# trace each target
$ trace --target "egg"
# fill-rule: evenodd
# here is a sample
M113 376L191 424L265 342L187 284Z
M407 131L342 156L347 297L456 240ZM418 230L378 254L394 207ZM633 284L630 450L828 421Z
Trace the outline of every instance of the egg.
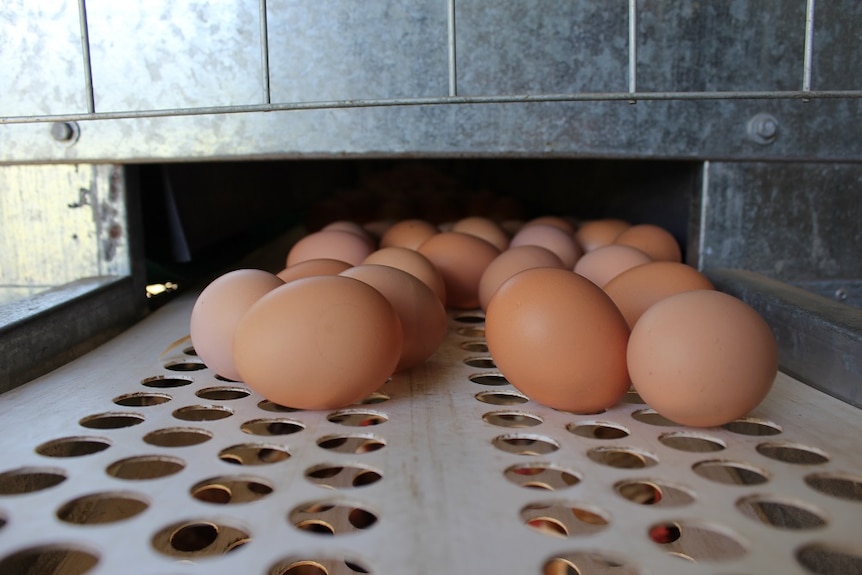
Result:
M670 232L659 226L650 224L638 224L630 227L619 234L615 240L615 244L627 245L639 249L648 255L654 260L659 260L680 262L682 258L681 249L678 242Z
M427 221L419 219L410 219L400 221L390 226L380 238L379 247L382 248L395 246L399 247L403 247L416 250L426 240L439 232L438 228Z
M551 251L559 257L565 267L571 270L583 253L572 235L553 225L537 223L532 225L525 225L511 240L510 247L515 247L523 245L538 245Z
M558 228L570 235L574 235L576 227L572 220L558 216L547 215L537 217L525 222L524 227L535 225L550 225Z
M302 261L286 268L276 274L280 279L286 282L305 277L320 275L336 275L352 266L344 261L327 258L318 258Z
M591 281L601 288L615 277L623 272L636 266L648 263L652 260L647 254L631 246L612 244L597 248L585 254L579 259L574 268L575 272Z
M374 242L373 236L368 231L365 227L353 221L347 220L339 220L332 222L323 227L321 231L336 230L344 231L352 233L367 241Z
M608 294L623 314L631 328L649 307L668 296L687 291L702 289L714 289L713 285L707 277L691 266L682 263L667 261L655 261L636 266L619 274L603 286L604 292Z
M627 361L632 383L643 400L660 415L680 424L699 427L719 426L746 415L764 399L773 384L778 368L777 344L769 326L759 314L744 302L728 294L714 290L695 290L672 295L651 306L641 317L632 330L627 351Z
M377 389L391 376L400 358L403 337L399 318L389 301L376 289L357 279L341 276L328 275L302 278L287 283L269 292L251 306L238 323L233 340L233 356L236 367L246 385L274 403L300 409L334 409L355 403Z
M311 259L319 259L323 258L341 260L351 265L358 265L376 248L371 241L352 232L336 229L317 231L304 236L293 245L289 251L286 260L286 267Z
M391 266L411 274L427 285L437 296L445 307L446 299L445 281L439 271L429 259L414 249L392 246L377 250L368 256L362 263L367 264L375 264Z
M190 338L197 354L206 365L218 375L233 380L240 380L241 376L237 370L233 359L232 346L235 330L241 318L254 303L270 291L285 284L282 280L272 273L256 269L240 269L225 273L208 284L197 297L191 313L190 322Z
M481 309L486 310L491 297L500 285L510 277L523 270L538 267L545 267L564 268L563 263L557 255L543 247L531 245L524 245L511 248L503 252L490 263L480 279L479 288L479 301Z
M363 264L344 271L340 275L357 279L373 287L386 297L399 317L403 335L403 343L400 358L395 371L400 372L421 364L435 352L445 337L447 329L447 317L444 305L430 288L414 276L402 270L385 265Z
M491 244L477 237L459 232L450 231L439 233L429 238L420 246L418 251L432 262L442 275L445 285L447 307L459 309L471 309L479 307L478 288L481 277L488 266L501 252Z
M630 387L626 363L626 354L629 329L623 316L606 294L592 282L567 269L531 268L516 274L504 282L492 297L486 310L485 332L489 351L498 369L513 386L534 400L556 409L580 413L595 413L616 404Z
M625 220L614 218L606 218L602 219L586 221L581 224L575 233L575 238L585 253L589 252L599 247L613 243L620 233L629 228L631 224Z
M498 250L502 251L506 250L509 244L509 235L495 222L487 218L476 216L471 216L457 221L452 225L451 230L468 234L478 237L485 240L495 246Z

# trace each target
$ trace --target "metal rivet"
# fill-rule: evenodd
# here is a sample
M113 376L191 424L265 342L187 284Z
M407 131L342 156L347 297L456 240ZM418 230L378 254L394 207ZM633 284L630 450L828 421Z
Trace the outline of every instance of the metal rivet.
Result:
M54 122L51 127L51 136L58 142L70 145L76 142L80 133L77 123L73 122Z
M770 114L760 113L752 117L749 121L747 127L747 132L750 139L759 144L764 145L770 144L778 138L779 124L776 118Z

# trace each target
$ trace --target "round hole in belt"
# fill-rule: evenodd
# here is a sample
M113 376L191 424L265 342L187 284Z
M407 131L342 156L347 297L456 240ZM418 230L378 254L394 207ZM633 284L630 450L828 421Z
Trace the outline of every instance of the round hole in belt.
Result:
M477 353L488 353L488 346L486 342L482 341L469 341L461 344L460 348L468 352Z
M609 525L609 519L605 513L592 506L577 502L555 501L528 504L521 509L520 516L527 526L541 533L561 537L569 537L590 535L603 530Z
M520 393L515 391L485 391L474 395L477 400L490 405L509 406L517 405L525 403L529 401L527 397Z
M145 418L141 414L133 413L109 412L88 416L83 418L78 422L81 426L92 429L100 429L104 430L111 429L120 429L134 426L144 422Z
M796 558L799 563L810 572L817 575L828 575L839 574L862 573L862 555L858 550L827 544L816 543L803 546L796 553Z
M782 430L781 426L773 422L767 420L754 418L742 418L726 423L722 427L729 431L740 435L753 436L771 436L780 434Z
M305 426L299 422L287 419L257 419L245 422L241 425L241 429L244 433L263 436L278 436L287 435L299 432L305 429Z
M247 389L236 387L220 386L222 387L213 387L202 389L196 392L196 396L202 399L214 401L228 401L241 399L248 396L252 393Z
M175 388L190 385L194 381L189 377L176 377L155 376L141 380L141 385L152 388L162 389Z
M66 474L62 469L35 467L24 467L17 469L0 473L0 495L16 495L36 492L56 486L66 480Z
M745 516L765 524L779 528L793 530L813 529L825 526L826 520L821 512L809 505L795 501L780 499L764 495L754 495L737 500L736 506Z
M374 525L378 519L374 513L359 506L343 502L319 501L298 506L291 511L288 517L289 521L296 527L302 530L329 535L339 535L366 530Z
M829 460L829 456L821 450L815 448L802 445L780 442L770 442L757 445L756 450L761 454L771 459L787 463L801 465L816 465L825 463Z
M585 575L605 573L617 575L639 575L642 571L638 566L619 556L601 551L592 550L588 551L577 551L558 555L547 560L543 566L542 575Z
M471 367L483 369L494 369L497 367L494 361L491 357L472 357L463 360L463 363Z
M241 529L222 522L201 519L175 523L161 529L152 537L152 545L158 551L166 555L187 559L218 556L226 554L237 549L250 541L249 534Z
M271 464L286 460L290 457L289 453L283 448L278 446L258 444L243 444L231 446L220 451L218 457L224 462L240 465L262 465Z
M111 446L111 442L106 439L98 437L68 437L52 440L44 443L36 447L36 452L43 456L60 458L84 456L101 452L107 449Z
M114 462L107 467L106 473L115 478L127 480L145 480L156 479L177 473L185 468L185 463L182 459L160 455L143 455L131 457Z
M519 464L511 466L505 470L504 475L508 480L522 487L555 491L573 486L580 482L578 475L573 472L546 463L536 463L534 464Z
M722 440L702 434L687 432L666 433L659 436L659 440L662 444L677 450L691 452L711 452L720 451L726 448L725 444Z
M197 422L206 421L214 421L224 419L233 415L233 410L220 406L209 406L195 405L193 406L188 406L176 409L172 415L177 419L185 421L193 421Z
M656 412L655 410L647 408L635 411L630 415L636 420L651 425L655 426L678 427L679 425Z
M344 575L367 574L372 573L364 563L354 558L347 558L335 556L319 556L305 557L295 556L281 560L266 571L266 575Z
M361 410L343 410L332 413L327 416L328 421L346 426L355 427L366 427L379 425L389 420L384 414L377 412Z
M264 400L258 402L258 407L264 411L280 413L290 413L294 412L301 411L300 409L281 405L270 400Z
M383 403L389 400L390 396L384 393L380 392L373 392L368 396L356 403L359 405L371 405Z
M64 522L80 525L93 525L111 523L134 517L148 508L150 504L141 496L133 493L117 492L115 493L97 493L76 498L62 505L56 512L57 517Z
M472 337L477 338L475 337L484 338L485 336L485 331L484 327L472 326L466 326L457 328L456 333L461 336Z
M251 477L242 477L220 476L199 482L192 487L191 493L194 498L204 502L223 505L230 504L241 504L256 501L272 493L275 488L263 479Z
M692 468L698 475L714 482L732 485L757 485L765 483L769 480L768 473L764 470L746 463L722 460L709 460L696 463Z
M482 416L485 422L496 426L510 428L528 428L537 426L543 423L543 419L539 416L531 413L511 411L498 411L486 413Z
M662 507L670 507L686 505L694 502L694 496L686 489L668 484L662 481L647 479L637 479L618 482L615 486L615 490L624 498L640 505Z
M512 434L497 436L492 440L492 444L498 449L505 452L519 455L536 456L543 455L557 451L560 447L557 442L549 438L536 435Z
M62 566L62 575L83 575L91 571L99 563L99 556L94 552L72 545L58 543L32 547L23 549L0 559L0 573L18 574L45 573L46 566Z
M653 455L644 451L636 449L623 447L619 448L615 447L601 447L590 449L587 453L588 457L593 461L611 467L622 469L640 469L654 466L658 463L658 459Z
M197 371L206 369L207 366L203 363L199 361L180 360L177 360L166 363L164 366L168 371L185 372Z
M481 314L477 313L461 313L454 317L455 321L460 323L469 324L479 324L485 322L485 316Z
M310 467L305 473L306 478L313 483L325 487L339 489L362 487L373 484L382 479L381 473L371 468L352 465L339 465L323 464Z
M370 453L381 449L385 446L385 442L381 439L373 436L363 435L331 435L320 438L317 442L318 446L324 449L338 453L359 454Z
M113 403L126 407L147 407L160 405L168 402L172 400L172 396L167 394L147 393L131 393L119 396L113 399Z
M740 538L725 528L714 525L702 524L692 521L665 521L651 525L648 530L648 537L657 545L673 556L694 561L727 561L737 559L746 553L747 549ZM710 545L703 545L704 541L709 541Z
M492 386L500 386L509 385L508 381L501 373L485 373L481 374L474 374L469 377L470 381L481 385Z
M212 434L208 431L202 429L190 428L169 428L158 430L151 432L144 436L144 440L147 444L163 447L184 447L196 445L206 442L212 438Z
M805 482L808 486L817 491L826 495L842 499L859 502L862 501L862 477L860 477L837 473L816 473L805 476Z
M583 421L566 425L566 429L570 432L581 437L605 440L625 438L629 436L629 431L621 425L605 421Z

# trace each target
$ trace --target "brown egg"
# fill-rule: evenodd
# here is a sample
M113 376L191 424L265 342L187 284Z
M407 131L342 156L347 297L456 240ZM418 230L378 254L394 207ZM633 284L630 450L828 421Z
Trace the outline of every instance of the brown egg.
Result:
M628 347L627 358L632 383L643 400L661 415L680 424L701 427L722 425L747 414L761 402L769 391L777 374L778 355L776 342L769 326L756 311L737 298L714 290L697 290L672 295L651 306L641 317L632 331Z
M593 220L582 223L575 233L575 239L582 248L584 252L589 252L599 247L613 243L620 233L631 227L630 223L620 219L612 218L604 218L606 219Z
M503 282L520 271L537 267L543 267L564 268L563 263L557 255L542 246L527 245L513 247L503 252L490 263L481 277L479 285L479 301L481 309L486 310L489 302L494 293Z
M682 259L681 250L679 244L672 234L663 228L650 224L640 224L631 227L622 232L616 239L614 243L624 245L628 245L639 249L657 261L674 261L679 263Z
M354 233L342 230L322 230L306 235L295 243L288 253L285 267L289 267L302 261L325 258L344 261L351 265L359 265L374 249L372 242Z
M503 251L507 249L509 242L509 237L499 224L487 218L476 216L471 216L457 221L452 225L451 230L468 234L481 238L495 246L498 250Z
M686 291L715 288L709 279L693 267L682 263L666 261L655 261L636 266L619 274L607 283L603 288L623 314L631 328L645 311L652 305L669 296Z
M422 363L436 351L445 337L447 329L447 315L444 305L430 288L413 275L399 269L385 265L363 264L344 271L340 275L354 278L364 282L376 289L387 298L400 319L403 336L403 344L399 361L395 369L396 372L407 370Z
M326 225L322 229L322 231L335 230L345 231L356 234L356 235L365 240L374 243L372 236L364 227L355 222L346 220L339 220Z
M285 282L287 282L304 277L320 275L337 275L352 266L344 261L326 258L319 258L302 261L284 269L278 272L277 276Z
M525 225L511 240L510 248L525 245L536 245L544 247L557 255L567 269L571 270L582 254L582 250L572 236L558 227L546 224Z
M439 271L429 259L414 249L393 246L377 250L368 256L362 263L369 264L387 265L401 270L413 275L428 286L437 296L445 307L446 299L445 283Z
M193 345L197 354L209 368L217 374L232 380L241 380L235 365L232 352L234 333L241 318L251 306L267 293L285 283L275 275L262 270L252 269L240 269L223 274L207 285L198 296L191 313L190 324L190 334Z
M608 296L593 283L567 269L535 268L520 272L504 282L491 299L486 314L485 329L488 348L499 370L512 385L534 400L556 409L581 413L595 413L616 404L630 387L625 358L629 330L624 318Z
M233 345L234 361L243 381L251 388L275 403L299 409L334 409L357 402L381 386L392 374L400 358L402 342L400 320L389 302L381 293L364 282L343 276L314 276L295 280L271 291L257 301L240 320L235 333Z
M612 244L597 248L585 254L579 259L574 268L575 272L585 277L600 287L602 287L619 274L629 269L652 261L648 255L633 247L616 244Z
M438 233L427 240L421 245L418 251L429 259L441 273L445 284L447 307L462 309L471 309L479 307L478 288L482 275L487 267L500 252L497 248L484 240L468 234L450 231Z
M570 235L575 234L575 225L572 220L558 216L540 216L527 221L524 225L525 227L535 225L550 225L558 228Z
M429 238L439 232L438 228L427 221L419 219L409 219L400 221L390 226L380 238L379 247L382 248L395 246L417 250L422 243Z

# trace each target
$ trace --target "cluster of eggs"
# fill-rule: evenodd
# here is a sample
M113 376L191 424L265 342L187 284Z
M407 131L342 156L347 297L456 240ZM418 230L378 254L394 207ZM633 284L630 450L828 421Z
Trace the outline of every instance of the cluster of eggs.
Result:
M420 219L401 220L372 234L367 226L339 220L301 238L288 252L284 269L276 273L250 269L236 270L219 277L202 291L193 308L190 326L192 342L203 361L222 376L242 382L274 402L302 409L330 409L354 403L368 395L395 373L422 365L444 341L447 324L446 309L484 309L488 349L500 372L512 385L536 401L567 412L593 413L615 405L632 386L655 411L678 423L696 426L720 425L746 414L766 397L778 369L777 348L771 329L757 312L739 299L715 290L705 275L683 263L677 240L662 227L607 218L576 224L566 218L547 216L508 228L488 218L471 216L441 227Z

